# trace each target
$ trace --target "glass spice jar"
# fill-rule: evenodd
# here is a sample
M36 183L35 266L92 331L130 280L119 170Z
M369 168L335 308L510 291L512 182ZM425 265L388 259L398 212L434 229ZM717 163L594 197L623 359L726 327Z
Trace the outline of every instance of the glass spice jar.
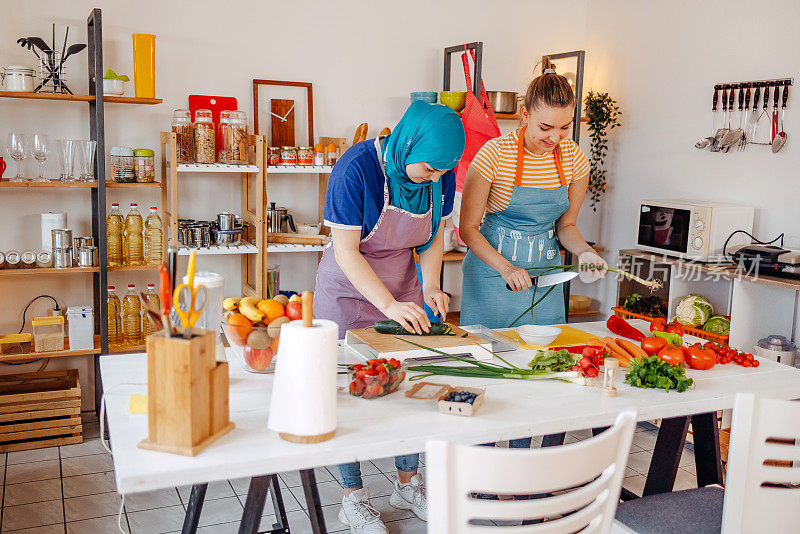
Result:
M134 149L133 154L134 163L133 164L133 169L135 177L135 181L139 183L153 183L155 180L155 170L154 151L150 149L143 149Z
M314 166L325 166L325 153L322 144L316 144L314 147Z
M128 147L112 147L110 151L111 176L113 176L115 182L122 183L131 183L136 181L133 168L134 164L134 151Z
M332 143L327 146L326 155L326 164L329 166L334 166L337 161L339 157L338 149L335 144Z
M247 117L245 112L238 110L231 112L230 128L225 138L226 151L228 154L230 164L248 164L247 140L248 136Z
M268 166L276 166L280 165L281 161L281 147L268 147Z
M229 110L222 110L220 114L218 129L219 134L218 139L220 142L220 149L217 155L217 161L220 163L228 163L229 158L228 157L227 137L231 126L232 114L233 112Z
M194 134L195 144L195 158L197 163L206 164L214 164L216 160L215 145L215 129L212 117L212 112L207 109L200 109L195 112Z
M297 165L297 151L296 147L289 146L285 146L281 148L281 165L288 166L293 166Z
M308 146L302 146L298 147L297 156L298 165L305 166L312 166L314 163L314 151L312 147Z
M177 109L173 111L172 132L176 133L177 156L177 163L190 163L194 161L194 138L189 109Z

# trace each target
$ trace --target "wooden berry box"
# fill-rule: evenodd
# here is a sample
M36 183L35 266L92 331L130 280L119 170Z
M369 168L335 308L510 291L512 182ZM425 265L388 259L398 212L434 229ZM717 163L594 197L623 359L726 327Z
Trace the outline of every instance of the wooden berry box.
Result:
M438 398L438 408L441 413L466 416L471 416L475 414L482 404L485 396L485 388L458 387L452 387ZM443 400L452 392L469 392L477 395L472 404L465 402L455 402Z
M82 442L82 427L80 414L81 402L81 391L77 369L19 374L0 376L0 453L80 443Z

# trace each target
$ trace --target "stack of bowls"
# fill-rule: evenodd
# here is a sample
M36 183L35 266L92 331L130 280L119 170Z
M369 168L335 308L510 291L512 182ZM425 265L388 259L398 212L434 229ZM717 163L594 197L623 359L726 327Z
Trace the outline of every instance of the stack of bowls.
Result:
M419 92L414 92L410 93L410 99L412 103L417 100L421 100L428 103L433 104L437 103L437 93L434 91L423 91Z
M464 109L466 100L466 92L460 91L442 91L440 94L440 102L457 112L461 112Z

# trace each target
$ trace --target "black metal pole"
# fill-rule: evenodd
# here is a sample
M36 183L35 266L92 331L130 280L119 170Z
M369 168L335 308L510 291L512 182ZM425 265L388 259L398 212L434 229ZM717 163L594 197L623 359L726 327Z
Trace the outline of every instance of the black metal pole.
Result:
M668 492L672 491L678 468L681 453L684 446L690 419L687 415L673 418L662 419L650 464L646 481L642 496Z
M203 506L208 485L206 482L202 484L196 484L192 486L189 502L188 503L181 534L193 534L197 532L199 521Z
M719 431L716 414L712 412L692 416L691 421L693 436L697 480L698 488L713 484L723 484L723 473L720 452Z
M256 534L259 528L267 494L270 483L270 477L275 475L252 476L250 483L246 500L243 511L239 529L239 534Z
M320 499L313 469L307 469L305 470L300 470L300 475L312 528L313 534L326 534L327 532Z

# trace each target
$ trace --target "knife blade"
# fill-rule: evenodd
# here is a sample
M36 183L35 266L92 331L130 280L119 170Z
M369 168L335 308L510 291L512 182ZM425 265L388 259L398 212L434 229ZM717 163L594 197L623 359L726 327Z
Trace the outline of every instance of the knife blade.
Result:
M531 277L534 287L547 287L565 283L577 277L579 273L575 271L570 271L566 272L563 272ZM513 290L507 282L506 287L509 290Z

